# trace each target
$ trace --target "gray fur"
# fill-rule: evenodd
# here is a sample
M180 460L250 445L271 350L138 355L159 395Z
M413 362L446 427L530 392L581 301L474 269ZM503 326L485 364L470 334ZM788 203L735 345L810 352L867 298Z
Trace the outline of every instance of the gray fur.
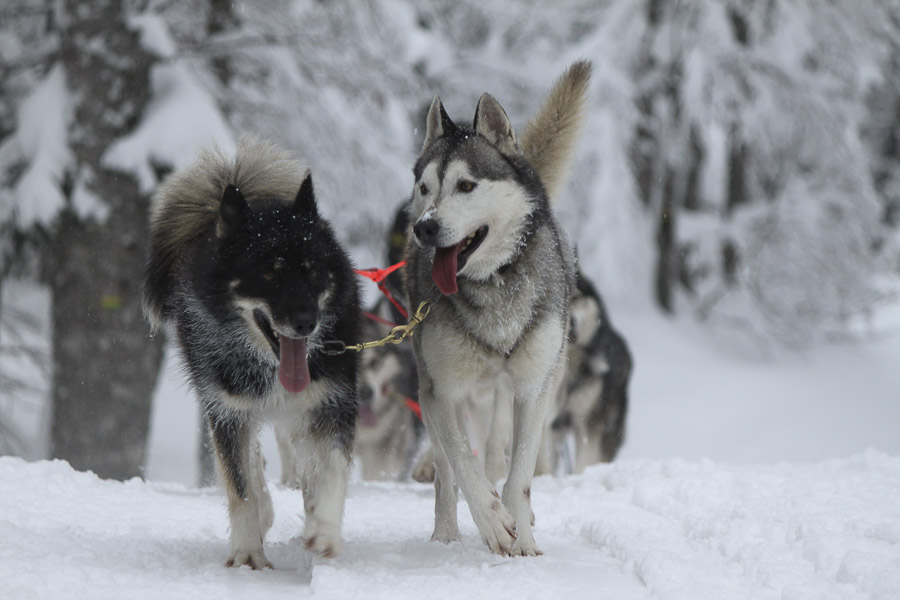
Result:
M568 357L567 394L553 425L556 435L571 436L574 440L573 472L580 473L587 467L598 462L612 462L624 441L628 401L628 387L633 367L633 360L625 339L613 328L601 297L591 282L579 273L577 289L571 308L573 328Z
M459 539L456 511L457 486L463 491L483 539L491 550L501 554L540 555L531 530L530 488L545 420L558 384L568 336L568 306L575 287L575 258L567 238L552 214L543 183L525 157L517 151L516 138L505 112L493 97L485 93L478 104L473 130L453 124L436 98L429 115L426 145L414 169L416 180L411 207L412 235L408 250L408 297L413 308L422 300L431 300L431 312L413 337L423 415L435 453L436 518L433 539L445 542ZM513 391L513 445L509 475L500 501L470 449L458 415L473 396L495 397ZM570 154L576 136L566 135L565 140L531 140L536 152ZM556 156L549 156L547 165L557 162ZM441 261L434 265L438 247ZM456 264L455 279L449 274ZM457 256L452 264L446 257Z
M555 202L564 187L583 124L591 67L589 61L580 61L573 64L556 82L547 98L537 113L525 126L519 144L522 152L541 178L551 203Z
M483 136L502 153L508 155L514 154L518 151L515 133L505 111L495 98L487 93L483 93L477 105L474 120L474 128L477 133Z

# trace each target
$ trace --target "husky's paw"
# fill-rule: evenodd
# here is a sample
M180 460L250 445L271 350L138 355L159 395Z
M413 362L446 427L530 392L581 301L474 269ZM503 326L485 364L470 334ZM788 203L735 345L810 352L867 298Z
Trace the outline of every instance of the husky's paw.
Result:
M457 542L461 540L461 536L457 524L451 524L453 525L436 523L434 531L431 540L440 542L446 544L453 542Z
M532 535L528 534L529 535L520 535L509 553L510 556L539 556L543 554L536 544Z
M434 455L432 449L429 448L418 461L411 472L411 478L415 481L422 483L430 483L434 482L435 474Z
M497 497L489 505L487 513L477 513L473 510L473 517L484 542L494 554L510 555L517 537L515 521Z
M273 565L265 556L261 548L256 550L246 551L240 550L234 551L225 564L228 567L240 567L245 565L250 567L254 570L261 570L266 568L273 569Z
M325 558L333 558L337 556L342 548L342 542L340 528L339 526L330 525L326 522L321 521L311 514L307 512L306 519L306 525L303 536L304 547L309 551Z
M307 550L320 556L326 558L334 558L339 554L342 547L342 541L340 535L331 535L320 532L309 536L304 536L304 545Z

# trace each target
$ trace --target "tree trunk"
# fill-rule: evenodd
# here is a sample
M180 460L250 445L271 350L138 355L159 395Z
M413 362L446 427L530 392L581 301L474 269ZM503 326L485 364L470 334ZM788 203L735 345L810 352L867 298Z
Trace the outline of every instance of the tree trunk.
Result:
M197 447L198 467L197 483L201 486L214 485L216 478L211 433L207 417L204 410L200 406L200 434ZM230 0L210 0L207 24L207 34L211 40L218 35L234 30L239 26L239 20L234 9L234 3ZM230 56L225 54L212 57L210 61L210 69L216 76L223 90L227 90L232 78L233 72L232 62ZM222 102L223 111L227 114L231 112L230 103L226 100ZM227 99L230 95L225 91L222 95Z
M725 218L732 218L736 210L749 203L749 198L746 181L747 161L748 150L746 145L741 139L736 127L732 127L729 136L727 193L725 209ZM741 259L737 243L731 239L725 239L722 243L721 253L722 279L727 286L734 286L737 282L737 274Z
M49 246L46 277L52 289L53 361L51 455L68 460L77 469L89 469L104 477L123 479L140 475L144 459L152 396L162 357L162 338L149 338L140 305L140 288L148 239L148 198L141 195L133 176L108 170L100 164L104 149L135 126L150 95L149 74L152 58L140 45L137 35L126 27L122 3L114 0L65 0L63 9L60 56L75 105L70 144L77 161L72 179L76 194L80 185L109 211L106 215L80 215L70 208L63 212Z
M677 196L677 173L673 167L667 165L663 177L662 199L659 209L657 233L656 237L657 247L657 261L655 285L655 294L657 303L664 312L671 314L675 313L674 298L674 289L678 281L680 261L676 236L676 225L675 221L679 205Z

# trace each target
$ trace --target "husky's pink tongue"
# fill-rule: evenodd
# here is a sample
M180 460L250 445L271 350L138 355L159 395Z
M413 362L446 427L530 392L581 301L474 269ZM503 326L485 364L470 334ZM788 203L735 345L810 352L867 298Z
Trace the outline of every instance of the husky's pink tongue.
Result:
M433 280L443 295L452 295L458 291L457 278L457 264L458 255L462 242L461 243L450 247L436 249L435 255L433 261L432 274Z
M359 413L361 424L365 427L374 427L377 423L377 418L375 413L372 409L370 405L361 405L359 408Z
M279 379L284 388L289 392L294 393L302 392L310 383L310 376L307 361L306 338L290 338L280 335L280 359L278 373Z

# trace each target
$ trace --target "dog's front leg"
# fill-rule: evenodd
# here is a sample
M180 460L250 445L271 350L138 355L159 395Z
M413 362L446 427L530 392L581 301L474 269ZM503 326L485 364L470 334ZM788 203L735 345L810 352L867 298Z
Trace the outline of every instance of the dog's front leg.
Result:
M532 531L531 486L547 412L556 390L554 384L558 368L564 367L561 362L565 352L565 327L558 322L548 321L535 331L510 360L511 374L515 383L515 393L513 411L513 436L510 472L502 494L503 503L516 519L518 538L512 551L513 555L534 556L542 554L534 539ZM537 369L536 365L550 366L548 370Z
M518 537L512 555L533 556L542 554L534 539L532 531L531 486L543 428L543 422L550 395L545 391L536 396L517 393L514 403L513 448L509 475L502 494L503 503L510 511L516 520Z
M226 563L228 567L247 565L254 569L272 568L263 551L263 538L273 522L272 504L265 482L261 455L256 437L256 423L239 415L233 418L211 415L210 421L214 446L220 473L226 487L231 532L230 537L231 553Z
M488 481L478 460L472 453L468 443L460 428L456 407L465 400L465 396L454 396L452 388L434 385L434 393L421 394L423 414L427 414L432 426L430 433L435 450L437 471L436 482L441 474L441 460L437 457L443 452L468 503L474 520L485 543L493 552L506 555L510 553L516 538L516 523L504 506ZM442 505L436 503L436 516ZM437 535L439 521L435 521ZM436 491L440 491L436 484Z

